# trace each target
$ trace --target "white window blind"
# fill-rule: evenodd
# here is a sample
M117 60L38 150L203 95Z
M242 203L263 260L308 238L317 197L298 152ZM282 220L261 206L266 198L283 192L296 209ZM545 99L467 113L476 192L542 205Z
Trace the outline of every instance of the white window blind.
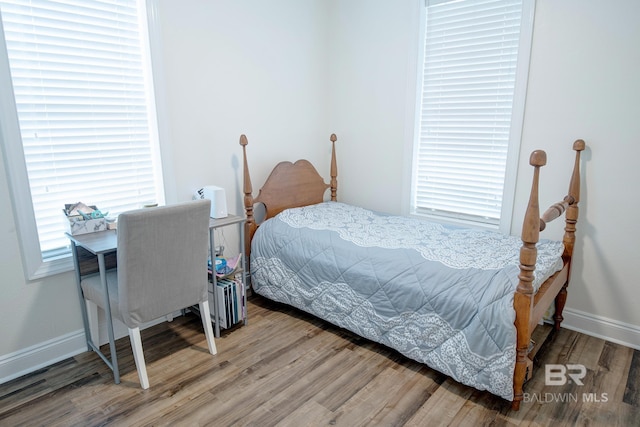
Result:
M500 218L511 125L522 11L522 0L460 0L456 1L433 1L426 7L425 41L419 123L419 135L414 162L413 213L450 217L497 225Z
M27 172L43 260L68 252L62 210L65 203L82 202L95 205L112 215L152 202L161 202L161 177L159 171L153 102L147 55L144 14L136 0L94 1L0 0L0 7Z

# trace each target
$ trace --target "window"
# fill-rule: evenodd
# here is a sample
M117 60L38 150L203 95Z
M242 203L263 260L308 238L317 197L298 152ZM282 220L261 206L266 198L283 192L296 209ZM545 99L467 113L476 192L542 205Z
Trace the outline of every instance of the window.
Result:
M2 93L2 138L21 237L29 278L35 278L70 268L68 241L63 234L66 229L62 212L65 203L83 202L95 205L112 215L152 202L163 202L162 181L159 162L159 150L148 53L148 37L144 2L135 0L114 0L107 2L92 0L0 0L3 31L0 50L0 77L2 86L14 89Z
M411 213L493 227L508 231L515 180L514 168L517 160L523 112L532 28L533 0L427 0L424 19L424 44L417 130L418 136L414 152Z

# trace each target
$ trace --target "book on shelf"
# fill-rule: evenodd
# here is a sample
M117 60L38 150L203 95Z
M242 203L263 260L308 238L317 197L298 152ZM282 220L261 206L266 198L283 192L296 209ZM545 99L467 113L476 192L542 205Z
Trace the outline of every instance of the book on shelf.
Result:
M241 280L237 278L226 277L217 281L215 291L217 294L217 309L219 325L223 328L228 328L239 322L244 320L245 316L244 297L245 290Z

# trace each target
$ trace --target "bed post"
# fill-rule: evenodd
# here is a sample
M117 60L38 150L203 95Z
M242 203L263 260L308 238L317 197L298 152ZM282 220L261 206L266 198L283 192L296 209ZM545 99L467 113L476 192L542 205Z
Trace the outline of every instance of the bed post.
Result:
M581 153L585 148L585 142L579 138L573 143L573 148L576 152L573 170L570 182L568 195L565 200L569 202L565 215L565 233L563 238L564 250L563 257L569 266L567 281L558 294L555 299L555 313L553 317L555 329L559 331L561 323L564 319L562 315L567 297L567 287L570 279L571 269L571 262L575 241L576 224L579 216L579 209L578 205L580 197L580 159Z
M332 148L331 165L330 174L331 178L330 182L331 194L331 201L337 201L337 166L335 148L335 143L337 140L336 134L331 134L330 139L332 143Z
M527 370L529 365L528 358L530 338L531 338L530 321L534 298L532 284L537 255L536 243L539 239L540 225L540 217L538 197L539 169L546 164L546 152L537 149L530 155L530 164L535 167L529 201L524 220L522 231L522 238L523 244L520 250L520 267L519 282L514 297L514 307L516 314L515 324L517 333L516 352L516 362L514 374L514 399L512 403L512 410L518 410L523 397L523 384L528 374Z
M252 185L249 172L246 151L246 147L249 143L246 137L243 133L240 137L240 144L243 150L243 182L244 204L246 217L244 238L245 236L245 257L246 255L245 265L249 266L251 244L251 240L256 229L257 228L253 214L253 207L254 203L252 193Z

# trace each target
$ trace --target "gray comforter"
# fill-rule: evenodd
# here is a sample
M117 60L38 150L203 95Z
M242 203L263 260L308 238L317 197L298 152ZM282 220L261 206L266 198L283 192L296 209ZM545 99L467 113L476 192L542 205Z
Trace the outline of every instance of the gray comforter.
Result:
M267 298L294 306L371 340L384 344L463 383L512 401L516 335L514 324L513 296L517 282L520 239L494 232L445 226L409 217L391 216L336 202L327 202L316 205L287 210L261 225L252 242L251 272L255 291ZM561 242L541 241L538 245L538 261L535 274L534 288L562 267L561 255L564 247Z

